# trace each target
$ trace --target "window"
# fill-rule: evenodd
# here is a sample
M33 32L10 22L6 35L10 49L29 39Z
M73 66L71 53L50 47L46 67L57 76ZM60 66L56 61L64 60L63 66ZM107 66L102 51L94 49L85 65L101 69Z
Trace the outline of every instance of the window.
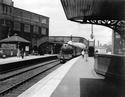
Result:
M43 35L47 35L47 28L43 27L41 29L41 34Z
M6 13L8 13L8 6L6 6Z
M22 10L18 9L19 8L14 8L13 12L14 10L14 14L12 14L16 17L20 17L18 18L22 17Z
M28 24L24 24L24 32L30 32L30 25Z
M18 22L14 22L14 30L16 31L20 31L21 29L21 24Z
M43 18L41 21L41 23L46 24L47 24L47 19Z
M32 20L38 22L39 22L39 15L33 14L32 15Z
M16 49L16 44L5 44L7 43L3 44L2 43L1 47L7 49Z
M26 19L30 19L31 15L30 13L26 11L22 11L23 13L23 18Z
M10 7L10 13L12 13L12 7Z
M5 15L7 8L3 3L3 12Z
M33 31L34 33L39 34L39 27L38 26L34 26Z
M32 40L32 45L35 46L37 45L37 38L33 37Z
M11 7L7 5L4 5L3 3L3 13L6 14L10 15L12 12L12 7Z

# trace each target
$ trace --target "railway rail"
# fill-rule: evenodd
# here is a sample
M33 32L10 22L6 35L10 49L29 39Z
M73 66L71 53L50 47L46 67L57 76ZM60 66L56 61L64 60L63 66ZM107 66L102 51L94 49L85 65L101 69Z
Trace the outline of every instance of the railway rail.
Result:
M1 74L0 79L1 80L0 83L0 88L1 86L0 91L0 97L12 97L10 96L11 95L7 96L6 95L21 85L22 85L30 80L31 80L35 77L41 74L45 74L43 73L50 71L54 68L59 66L60 65L60 61L57 59L49 61L42 63L41 63L31 66L17 70L3 74ZM11 96L13 97L15 96Z

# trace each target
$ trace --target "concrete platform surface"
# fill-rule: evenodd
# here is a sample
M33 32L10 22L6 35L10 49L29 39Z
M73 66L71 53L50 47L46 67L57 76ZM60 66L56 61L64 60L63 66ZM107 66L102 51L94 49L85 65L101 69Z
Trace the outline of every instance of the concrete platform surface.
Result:
M69 71L65 76L64 78L56 89L52 94L50 97L91 97L86 95L80 95L82 94L80 93L84 93L86 94L87 92L86 93L83 91L88 91L88 89L86 87L84 88L85 85L86 86L90 87L88 86L90 85L85 82L85 84L84 81L82 80L89 80L87 79L96 80L100 80L104 79L104 77L96 74L94 70L94 59L92 58L88 58L88 61L86 61L82 56L78 58L78 59ZM100 97L98 96L96 95L96 97ZM84 85L83 87L83 83L84 83Z
M124 81L117 80L113 79L108 79L100 75L96 74L96 73L94 70L94 59L89 57L87 62L82 56L80 56L76 58L69 61L53 72L44 78L42 79L37 83L20 95L17 97L125 97L125 85Z
M72 96L72 93L71 92L74 92L77 96L74 97L79 97L78 95L81 95L77 92L81 91L77 88L79 87L79 82L78 78L83 76L86 77L90 78L103 79L103 77L97 75L93 70L93 59L89 58L89 60L87 63L82 57L81 55L80 57L78 57L69 61L63 65L55 71L50 74L37 83L26 91L17 97L51 97L49 96L55 97L56 94L56 97L68 97L72 97L68 95L71 93ZM67 77L68 74L69 76L69 73L74 69L72 68L77 68L77 71L73 71L71 76L70 77L67 81L68 83L67 85L62 87L64 91L66 91L62 96L60 95L60 91L59 90L59 95L55 93L60 86ZM74 86L70 88L72 89L70 90L67 89L71 86ZM75 92L73 90L73 89L77 90ZM69 81L73 80L72 81L72 82ZM81 63L78 63L79 62ZM77 80L74 80L75 79Z

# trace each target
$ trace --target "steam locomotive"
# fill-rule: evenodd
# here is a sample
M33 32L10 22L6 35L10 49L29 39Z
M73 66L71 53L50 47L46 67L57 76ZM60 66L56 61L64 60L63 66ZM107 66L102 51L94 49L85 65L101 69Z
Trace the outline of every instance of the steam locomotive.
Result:
M60 58L59 58L61 63L67 62L66 61L71 59L77 56L81 55L82 50L84 49L76 46L74 46L68 43L64 43L61 48L60 53Z

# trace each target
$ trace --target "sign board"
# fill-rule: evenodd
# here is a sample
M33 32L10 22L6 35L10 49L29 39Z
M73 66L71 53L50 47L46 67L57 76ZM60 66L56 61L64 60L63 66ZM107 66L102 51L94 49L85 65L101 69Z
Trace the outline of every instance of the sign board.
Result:
M29 51L29 46L26 46L25 49L25 51Z

